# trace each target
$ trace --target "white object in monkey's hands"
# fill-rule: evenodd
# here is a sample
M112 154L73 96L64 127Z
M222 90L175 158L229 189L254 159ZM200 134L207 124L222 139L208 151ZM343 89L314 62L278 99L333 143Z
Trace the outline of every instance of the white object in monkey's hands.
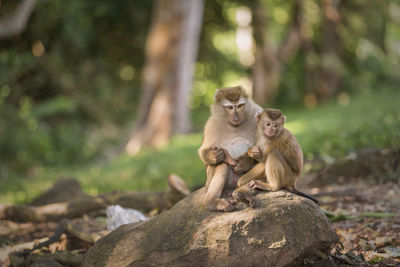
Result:
M107 230L113 230L117 228L122 225L137 222L144 221L148 219L143 213L137 210L131 209L125 209L118 205L111 205L113 206L108 206L106 210L107 218L106 223L107 221Z
M250 141L242 137L236 137L236 138L229 140L226 141L221 144L221 147L225 148L229 154L232 158L237 159L245 153L247 152L247 151L252 145Z

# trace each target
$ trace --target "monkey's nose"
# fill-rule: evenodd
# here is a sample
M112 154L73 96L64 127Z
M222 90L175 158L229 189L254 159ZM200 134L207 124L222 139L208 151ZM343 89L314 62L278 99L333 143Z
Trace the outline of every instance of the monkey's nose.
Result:
M237 116L239 115L235 113L233 117L233 121L235 122L239 122L240 120L239 116Z

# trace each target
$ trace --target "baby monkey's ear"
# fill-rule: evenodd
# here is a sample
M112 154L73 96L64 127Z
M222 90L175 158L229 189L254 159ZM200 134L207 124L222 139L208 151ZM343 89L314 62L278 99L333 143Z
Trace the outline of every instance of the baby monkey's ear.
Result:
M255 117L257 121L258 123L261 118L262 112L262 111L257 111L255 115Z
M285 115L281 116L283 117L282 122L283 125L285 123L287 118L286 117Z

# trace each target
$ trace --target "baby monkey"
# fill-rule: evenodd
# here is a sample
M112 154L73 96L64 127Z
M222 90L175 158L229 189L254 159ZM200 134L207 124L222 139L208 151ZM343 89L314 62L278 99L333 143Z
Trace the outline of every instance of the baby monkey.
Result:
M255 146L249 148L248 155L260 162L248 172L239 178L237 185L238 187L232 194L235 200L240 201L248 201L251 207L257 204L251 196L255 194L256 189L268 191L277 191L284 188L291 192L310 199L316 203L319 202L310 196L295 189L296 181L302 171L303 163L303 154L300 145L290 131L283 127L286 119L280 110L267 108L257 114L257 142Z

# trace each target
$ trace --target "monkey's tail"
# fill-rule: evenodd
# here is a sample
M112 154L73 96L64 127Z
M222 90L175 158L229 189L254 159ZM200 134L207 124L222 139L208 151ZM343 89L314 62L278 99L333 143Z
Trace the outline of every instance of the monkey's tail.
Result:
M319 204L319 201L316 199L312 197L307 194L300 191L295 188L292 189L294 190L290 190L294 193L298 195L302 196L311 200L317 204Z

